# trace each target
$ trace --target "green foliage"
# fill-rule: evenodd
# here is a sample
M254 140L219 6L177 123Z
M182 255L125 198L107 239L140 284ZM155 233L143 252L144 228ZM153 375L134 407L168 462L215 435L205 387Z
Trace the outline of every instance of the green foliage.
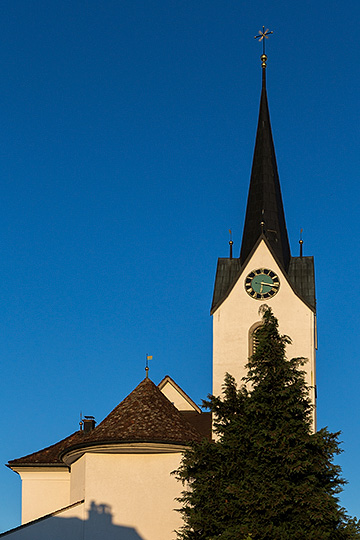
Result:
M248 374L239 390L232 375L226 374L223 397L210 396L204 404L213 414L216 442L205 441L194 445L184 455L181 466L175 473L185 488L180 499L185 526L178 532L178 538L184 540L333 540L360 539L359 522L348 518L337 497L344 483L339 466L333 463L333 457L339 453L338 433L330 433L326 428L314 433L312 429L312 409L302 367L304 359L286 359L285 349L290 339L279 334L277 321L269 308L263 314L263 324L256 332L259 343L255 353L247 364Z

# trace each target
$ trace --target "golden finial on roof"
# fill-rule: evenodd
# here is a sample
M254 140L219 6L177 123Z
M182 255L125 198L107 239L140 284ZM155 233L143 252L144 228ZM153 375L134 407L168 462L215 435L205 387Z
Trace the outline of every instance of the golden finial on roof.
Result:
M254 39L258 39L263 42L263 52L261 56L262 68L266 69L266 65L267 57L265 53L265 39L268 39L268 35L273 34L273 31L270 31L263 26L262 32L260 29L259 31L259 35L254 36Z

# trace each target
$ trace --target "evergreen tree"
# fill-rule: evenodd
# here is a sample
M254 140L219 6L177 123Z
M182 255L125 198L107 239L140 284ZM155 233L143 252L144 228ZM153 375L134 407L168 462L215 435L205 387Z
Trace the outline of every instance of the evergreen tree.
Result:
M184 455L181 466L175 473L186 487L180 499L184 524L177 537L183 540L331 540L360 539L360 528L357 520L350 520L339 504L338 495L344 483L339 466L333 463L333 457L339 453L338 433L330 433L326 428L314 433L312 425L312 407L302 368L305 359L286 359L285 350L291 339L278 333L278 321L267 307L263 312L263 325L256 330L258 345L247 366L248 374L239 390L232 375L226 374L223 397L210 396L204 404L213 413L216 441L195 444Z

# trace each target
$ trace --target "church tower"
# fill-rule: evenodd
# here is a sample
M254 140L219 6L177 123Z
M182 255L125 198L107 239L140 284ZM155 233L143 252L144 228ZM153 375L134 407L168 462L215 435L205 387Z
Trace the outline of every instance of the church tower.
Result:
M253 336L254 329L260 325L259 307L266 303L278 319L280 332L291 337L293 343L287 347L287 357L305 357L307 361L304 367L307 382L310 387L311 399L315 405L316 394L315 363L316 339L316 312L314 266L313 257L303 256L300 239L300 256L292 258L288 237L269 114L266 86L266 55L263 49L262 62L262 85L258 123L242 242L239 258L232 258L232 241L230 247L230 257L218 259L211 313L213 317L213 395L220 395L226 371L234 376L239 384L246 373L245 366L256 345Z

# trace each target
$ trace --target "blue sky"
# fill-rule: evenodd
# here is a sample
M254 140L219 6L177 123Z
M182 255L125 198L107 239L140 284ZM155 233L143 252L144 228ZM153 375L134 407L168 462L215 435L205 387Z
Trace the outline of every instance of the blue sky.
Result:
M168 373L199 403L211 390L211 320L209 314L217 258L228 254L228 229L232 228L235 253L239 252L257 120L261 81L260 46L253 37L264 24L275 32L267 42L269 105L292 253L298 255L299 228L303 228L304 254L315 255L318 309L318 425L342 431L344 453L338 459L349 482L340 500L352 515L360 516L359 425L359 327L357 274L360 190L358 37L355 24L360 18L360 3L355 1L249 2L230 0L161 0L47 1L3 0L0 5L0 279L1 431L0 464L58 441L78 428L80 410L100 420L144 378L145 353L152 354L150 377L157 383ZM20 524L20 481L16 474L0 466L0 532Z

